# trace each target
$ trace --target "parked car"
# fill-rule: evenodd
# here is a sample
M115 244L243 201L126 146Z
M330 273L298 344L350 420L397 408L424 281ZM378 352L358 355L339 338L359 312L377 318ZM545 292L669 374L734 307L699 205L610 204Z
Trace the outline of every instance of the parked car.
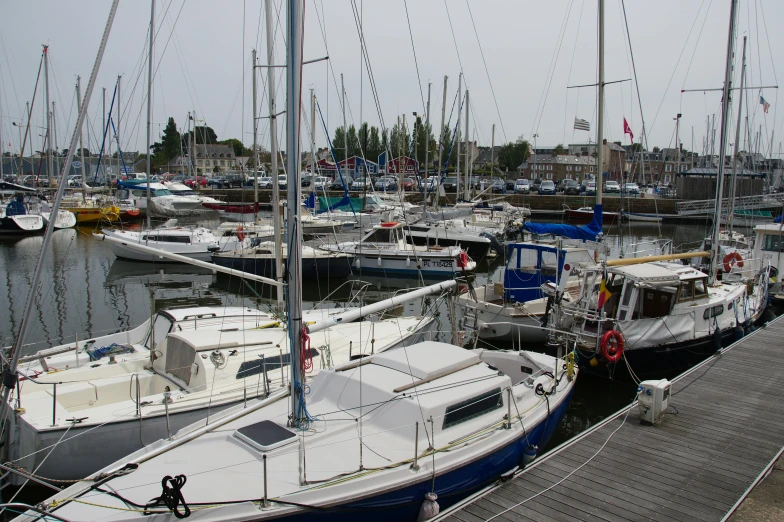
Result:
M564 195L579 195L581 190L580 186L576 180L567 179L562 182L563 190Z
M540 179L534 179L529 191L533 192L538 193L542 180Z
M226 181L224 177L220 176L215 176L207 180L207 185L212 188L225 188L225 183Z
M310 174L303 174L300 181L301 183L301 187L304 188L310 187L313 181L313 176Z
M273 188L272 183L272 178L268 176L258 176L258 185L259 189L267 189L271 190ZM251 176L248 182L252 187L255 181L255 178Z
M596 195L596 182L592 180L585 182L585 188L584 192L586 196L589 196Z
M612 180L607 180L604 185L604 192L609 194L610 193L620 193L621 189L620 185L618 181Z
M515 181L514 192L518 194L528 194L530 191L530 183L528 179L519 178Z
M441 182L445 192L456 192L457 188L457 177L447 177Z
M67 186L70 187L81 187L82 183L82 177L78 175L72 175L68 177Z
M543 180L539 187L539 195L556 195L556 188L554 182L551 180Z
M207 186L208 181L206 177L202 175L197 175L196 180L191 177L187 178L183 183L192 189L198 187L203 187Z
M639 195L640 191L639 186L635 183L625 183L623 187L623 192L628 195Z
M371 177L367 176L363 177L357 177L352 183L350 187L351 190L357 191L370 190L373 186L373 181Z
M436 187L436 180L439 178L434 174L427 178L421 183L423 190L430 192L434 191Z
M374 184L374 189L382 191L395 191L397 187L397 180L393 177L389 176L379 178Z
M325 190L332 181L332 179L327 177L322 176L318 176L314 178L313 183L314 188L318 190Z
M419 186L419 185L416 179L408 177L409 178L404 178L402 182L402 186L403 190L409 191L418 190Z
M333 181L327 185L327 190L338 190L343 191L344 189L343 183L345 182L346 187L350 189L350 188L353 183L353 179L349 176L344 173L342 181L340 175L336 176Z
M278 177L278 186L280 190L286 190L287 188L287 175L285 174L279 174Z
M506 188L506 184L504 180L500 179L494 179L491 186L491 192L494 193L504 193Z

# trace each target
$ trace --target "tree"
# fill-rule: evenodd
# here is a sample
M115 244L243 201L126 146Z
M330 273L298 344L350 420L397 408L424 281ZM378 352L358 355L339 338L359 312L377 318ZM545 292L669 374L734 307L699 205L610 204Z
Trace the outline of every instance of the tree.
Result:
M456 147L454 147L450 155L450 148L452 145L452 136L450 127L445 124L442 130L440 142L443 146L441 164L442 165L438 166L439 171L446 166L456 164ZM436 153L436 159L438 156Z
M231 146L234 152L235 156L239 157L244 156L250 156L254 153L252 150L244 146L244 144L238 139L234 138L230 138L219 142L219 143Z
M167 124L165 128L160 142L157 142L150 146L154 156L153 165L163 165L167 164L173 159L180 154L182 137L177 129L176 124L173 118L169 117Z
M334 149L335 155L338 161L345 159L345 143L346 145L344 128L341 126L336 128L333 140L332 141L332 145Z
M659 147L658 146L654 146L653 148L653 152L656 153L660 152L661 151Z
M348 152L347 153L347 157L351 157L360 155L360 144L358 138L356 129L354 125L350 125L346 133L346 139Z
M564 144L558 144L553 150L553 156L563 155L568 154L568 149L567 149L562 145Z
M390 154L391 154L389 143L388 129L384 129L381 135L381 148L382 152L387 151L389 155ZM387 158L388 161L391 158Z
M429 167L425 164L428 147L431 152L428 158L432 163L433 159L433 151L435 148L435 140L432 133L432 125L422 124L421 117L417 117L415 125L416 129L416 150L417 158L416 158L420 165L420 170L423 172Z
M632 143L630 146L630 152L632 153L641 152L643 149L641 143Z
M211 127L207 126L195 126L195 140L194 144L214 144L218 143L217 135ZM193 129L182 135L182 145L183 149L187 149L190 138L194 135ZM167 123L167 130L169 126ZM172 121L171 117L169 121Z
M530 148L529 142L520 138L514 142L510 142L501 146L498 159L499 165L509 170L515 170L529 158Z
M383 145L380 136L379 131L377 127L374 126L370 128L368 141L367 145L367 149L365 152L368 159L373 161L377 161L378 157L383 151Z
M411 138L408 134L403 132L402 123L401 125L395 124L392 128L390 135L390 153L393 157L404 156L408 155L411 143Z

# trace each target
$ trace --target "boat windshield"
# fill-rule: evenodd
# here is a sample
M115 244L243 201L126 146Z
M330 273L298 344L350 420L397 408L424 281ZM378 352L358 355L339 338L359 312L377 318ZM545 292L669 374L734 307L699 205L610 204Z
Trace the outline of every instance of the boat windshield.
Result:
M154 325L152 331L154 334L154 342L156 346L164 339L169 332L172 326L171 320L167 316L160 314L155 315ZM150 332L148 331L147 337L144 344L149 350L153 348L151 344L153 340Z

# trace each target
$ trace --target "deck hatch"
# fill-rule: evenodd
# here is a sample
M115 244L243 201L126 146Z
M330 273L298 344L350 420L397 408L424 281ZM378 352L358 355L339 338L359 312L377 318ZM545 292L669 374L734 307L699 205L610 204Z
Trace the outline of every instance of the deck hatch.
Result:
M238 439L259 451L266 452L294 441L296 440L296 434L290 430L279 425L269 419L237 429L233 435Z
M502 407L502 396L500 387L447 407L442 429L448 428L475 418Z

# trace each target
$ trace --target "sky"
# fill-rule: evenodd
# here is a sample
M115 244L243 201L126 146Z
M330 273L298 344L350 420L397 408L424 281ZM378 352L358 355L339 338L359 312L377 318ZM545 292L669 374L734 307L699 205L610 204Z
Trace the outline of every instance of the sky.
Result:
M444 77L448 75L446 121L455 128L458 76L463 70L463 90L470 90L470 134L482 147L491 145L493 124L495 145L522 138L543 146L596 141L597 99L596 87L566 88L597 83L597 0L513 1L490 0L404 1L305 0L304 59L330 57L303 67L303 147L306 151L311 123L308 90L313 89L330 135L342 121L340 97L341 74L345 87L348 124L368 123L389 128L405 115L410 126L414 112L425 115L429 83L431 124L437 129L441 118ZM680 92L684 89L721 88L724 79L730 0L693 0L625 1L625 5L638 83L634 81L621 0L605 0L605 77L606 85L605 138L629 143L622 130L625 117L639 142L644 115L649 147L675 147L675 115L681 113L680 140L685 149L702 151L707 118L714 113L719 127L721 92ZM259 50L258 64L268 64L263 0L157 0L151 141L157 141L169 116L182 128L188 125L188 111L215 130L219 139L236 138L252 145L252 48ZM0 117L3 150L19 151L19 129L11 124L23 118L26 102L32 101L43 45L49 45L50 96L55 103L57 147L66 148L76 120L75 83L79 74L84 94L109 12L109 1L89 0L70 2L3 0L0 4ZM108 111L118 75L122 75L119 126L122 150L145 150L147 59L150 2L124 0L120 2L89 106L86 134L91 151L97 149L102 138L103 87ZM739 0L735 81L740 79L740 49L743 36L748 36L746 84L753 87L777 85L776 71L783 72L784 34L776 30L784 20L784 3L777 0ZM746 90L743 117L748 116L752 136L760 130L766 153L774 130L774 155L784 134L784 110L778 111L778 89ZM267 68L259 68L258 73L259 144L268 148ZM273 0L274 64L283 64L285 16L281 0ZM41 150L45 123L42 81L33 109L33 149ZM274 71L278 112L286 106L283 68ZM363 62L355 13L361 21L372 76ZM328 143L320 118L317 114L316 146ZM573 130L574 117L591 121L591 132ZM728 143L733 143L737 108L733 108ZM759 95L771 104L768 114L763 113Z

